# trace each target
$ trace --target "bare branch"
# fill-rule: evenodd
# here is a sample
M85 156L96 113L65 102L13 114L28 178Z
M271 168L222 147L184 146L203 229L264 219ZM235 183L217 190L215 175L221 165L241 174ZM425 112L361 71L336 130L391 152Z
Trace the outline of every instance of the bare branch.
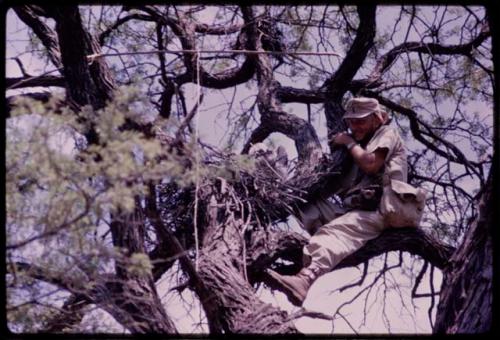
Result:
M90 303L90 301L83 295L77 295L73 294L65 301L58 314L54 316L46 322L47 325L43 331L49 333L58 333L70 329L70 330L80 323L83 319L85 315L86 310Z
M414 52L433 55L462 55L470 57L472 50L478 47L487 39L491 36L490 30L482 30L480 34L468 43L459 45L446 45L434 43L410 42L406 42L396 46L378 60L377 64L369 77L370 82L375 82L387 71L397 58L397 57L403 53L407 53Z
M432 128L418 118L418 114L414 111L408 108L402 106L382 96L370 91L362 91L365 95L376 98L381 104L392 110L399 112L409 118L410 122L410 128L413 135L417 140L421 142L430 149L434 151L439 155L453 162L463 164L468 169L478 176L483 185L484 181L480 168L482 166L476 162L470 161L457 146L433 133ZM447 149L451 150L453 154L444 151L438 147L436 142L442 143ZM432 141L426 139L423 135L429 136L434 140ZM426 127L426 131L421 130L420 126Z
M98 39L100 46L104 45L105 41L111 33L122 25L132 20L151 21L156 21L150 16L146 15L137 13L133 13L133 14L128 15L117 20L116 21L116 22L101 33L99 34Z
M328 315L321 312L308 310L302 307L301 309L300 309L296 312L290 315L288 319L286 320L290 321L301 317L308 317L321 319L328 320L332 320L335 318L332 316Z
M326 99L326 91L317 90L299 89L291 87L281 86L277 89L276 95L282 103L287 103L294 102L308 104L316 104L323 103Z

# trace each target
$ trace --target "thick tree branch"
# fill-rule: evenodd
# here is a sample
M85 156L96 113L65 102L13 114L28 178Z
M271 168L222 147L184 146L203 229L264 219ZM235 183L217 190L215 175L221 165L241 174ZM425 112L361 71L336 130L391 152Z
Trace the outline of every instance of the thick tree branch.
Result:
M368 242L365 246L350 256L344 259L336 268L337 269L358 265L374 257L390 251L402 251L409 252L410 254L419 256L441 270L445 268L454 250L454 248L443 243L422 230L422 229L408 227L410 228L388 229L377 238Z
M132 212L128 213L119 210L111 215L110 229L114 247L119 247L125 251L125 256L129 257L137 253L145 253L144 243L146 230L144 216L139 200L136 197L135 202L135 207ZM127 268L128 264L120 261L116 261L115 264L116 273L119 278L125 280L130 278L130 276Z
M328 92L323 88L315 90L304 89L300 88L296 88L288 86L280 86L277 90L276 94L278 99L283 103L290 103L317 104L324 103L328 99ZM351 81L348 85L348 90L353 93L357 93L361 89L367 89L374 88L380 85L380 83L376 81L371 81L368 79L364 79L358 80L356 79Z
M153 278L155 282L173 265L174 261L178 259L183 270L187 274L189 278L187 285L193 289L199 298L202 305L207 314L208 321L210 332L218 334L222 333L222 328L216 317L215 313L210 311L214 309L211 299L211 293L199 276L197 270L188 255L188 251L182 246L177 238L169 229L161 219L155 195L155 188L153 183L149 183L150 194L146 198L146 213L150 222L155 230L159 243L157 247L149 254L150 259L155 264L153 268Z
M64 87L65 85L65 78L58 76L35 76L27 75L27 76L11 78L6 78L6 85L7 89L16 89L30 87L51 87L49 86Z
M46 48L50 59L57 68L62 66L61 58L58 41L56 34L52 29L38 18L40 11L37 6L28 5L18 6L12 7L18 16L27 26L31 28Z
M87 57L88 55L97 54L101 52L98 42L85 29L82 23L78 6L74 5L62 6L55 6L45 5L39 8L46 15L54 19L56 23L55 28L58 38L59 46L61 53L61 63L63 66L62 73L65 80L67 101L72 103L76 106L90 105L95 109L103 108L112 96L115 85L114 80L106 63L102 58L96 59L89 64ZM85 136L90 144L98 144L99 138L92 123Z
M253 55L247 55L241 67L235 67L228 69L216 74L212 74L208 72L200 65L199 73L200 77L199 82L201 86L218 89L222 89L235 86L246 82L253 77L255 70L255 63L256 57ZM137 6L137 9L144 11L150 15L159 23L169 26L180 41L183 49L190 50L196 50L196 45L194 37L196 29L196 25L187 18L179 14L179 21L165 16L152 6ZM193 53L185 53L183 57L186 68L186 73L181 75L176 78L176 82L181 85L187 82L198 82L197 76L197 60L199 56Z
M222 180L221 185L203 186L207 188L200 193L207 205L203 210L205 213L203 218L204 224L199 260L198 274L201 280L210 291L209 300L204 302L205 311L212 325L216 325L228 333L277 333L281 332L292 333L296 332L294 325L286 320L287 314L272 306L263 302L257 297L253 288L246 279L245 252L245 240L244 233L250 220L245 218L243 209L245 205L231 186ZM236 207L231 211L225 208L230 206ZM252 326L248 324L247 320L253 320ZM275 326L280 324L280 328Z
M268 125L260 124L258 127L253 130L249 138L246 142L241 152L243 154L248 154L249 151L252 145L264 141L270 134L274 132L272 128Z
M73 101L80 105L85 105L89 104L96 108L101 108L105 106L107 100L111 99L114 86L114 82L106 63L102 58L94 60L89 66L87 58L88 55L97 54L101 52L98 42L84 29L79 12L78 6L59 6L55 7L44 6L44 10L56 21L56 30L59 40L61 52L61 59L64 66L63 71L67 86L67 93Z
M164 53L159 53L158 56L160 63L161 80L160 82L164 88L160 98L160 106L159 115L164 118L169 119L171 112L172 99L176 91L176 84L172 79L167 76L167 67L166 58ZM163 31L166 26L158 23L156 23L156 33L158 49L163 51L164 47L164 33Z
M211 25L196 23L195 27L195 31L198 33L208 34L213 35L226 35L239 32L241 30L242 26L243 25L233 25L229 26L225 25Z
M163 85L164 89L161 95L160 100L160 104L159 115L164 118L167 119L170 117L172 108L172 101L173 97L176 92L176 87L177 85L170 79L168 79L166 83Z
M342 119L344 112L341 101L345 93L350 87L353 77L362 65L371 47L373 46L376 29L376 5L367 5L365 6L358 6L357 10L359 15L360 21L357 29L356 36L345 57L335 74L326 81L322 87L326 89L325 114L327 125L327 133L330 135L337 133L346 129L345 123ZM353 161L349 158L345 149L334 150L334 145L330 144L330 150L336 163L340 166L341 173L347 173Z
M272 67L269 56L265 54L259 54L257 57L257 76L259 87L259 91L257 97L257 103L261 117L261 124L252 135L251 141L247 142L243 151L247 151L251 143L257 140L257 136L264 136L268 131L282 133L294 140L297 150L299 158L299 172L309 170L314 167L319 163L322 153L321 147L316 133L313 127L306 121L293 115L288 114L281 109L281 105L277 97L277 91L280 86L278 82L274 80ZM260 38L258 23L255 18L251 7L242 6L241 8L244 20L246 24L245 31L247 35L247 49L259 51L264 51Z
M348 87L354 76L365 60L368 52L373 45L376 29L375 12L376 14L376 5L368 5L358 6L358 10L360 22L356 33L356 37L340 66L333 76L325 82L328 94L332 101L339 101L348 89ZM335 117L330 118L326 118L336 121Z
M436 267L441 269L445 268L455 248L444 244L418 228L403 228L395 229L391 228L386 230L377 238L368 242L363 247L340 262L334 270L356 266L365 262L372 258L391 251L404 251L421 257ZM248 267L253 279L258 280L263 278L262 273L263 269L268 268L279 258L291 261L293 265L284 268L286 274L291 274L298 271L302 265L302 247L307 244L307 239L299 234L291 232L270 232L265 236L260 233L254 233L247 254Z
M308 104L316 104L323 103L326 99L326 91L322 90L315 90L301 89L290 87L284 86L280 86L277 90L276 94L278 99L283 103L289 103L294 102Z

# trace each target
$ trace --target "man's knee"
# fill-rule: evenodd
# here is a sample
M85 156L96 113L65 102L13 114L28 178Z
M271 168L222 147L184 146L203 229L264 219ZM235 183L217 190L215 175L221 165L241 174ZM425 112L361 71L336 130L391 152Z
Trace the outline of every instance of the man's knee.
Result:
M317 201L311 202L303 207L299 208L299 213L297 218L301 224L302 228L308 231L311 235L315 233L319 228L328 223L339 216L343 215L343 209L326 199L318 199Z
M296 216L300 223L302 228L306 230L310 235L314 234L319 227L324 224L321 212L316 203L309 203L303 207L299 208L299 214Z

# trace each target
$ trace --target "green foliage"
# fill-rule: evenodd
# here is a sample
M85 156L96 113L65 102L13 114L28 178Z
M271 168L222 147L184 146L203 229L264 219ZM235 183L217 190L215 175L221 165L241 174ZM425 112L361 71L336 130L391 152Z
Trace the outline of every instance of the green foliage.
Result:
M51 273L69 282L92 284L97 275L113 270L113 262L119 260L130 264L130 272L135 275L144 275L152 269L149 260L145 254L134 254L127 261L121 251L111 247L109 238L96 236L105 234L110 212L132 212L136 207L135 197L143 197L149 192L145 184L149 181L174 181L183 186L193 185L198 177L206 176L209 172L208 168L201 165L202 157L198 146L193 142L187 145L185 153L181 154L174 150L170 151L156 139L148 138L141 133L119 129L126 119L142 122L143 98L136 88L125 88L116 93L114 100L105 108L96 111L89 107L84 107L78 115L88 120L86 124L79 123L69 109L63 109L61 113L55 113L54 100L44 104L27 99L18 102L7 125L6 158L6 228L8 255L25 259L41 268L51 269ZM88 145L84 150L77 150L74 145L74 138L81 138L92 122L100 135L100 145ZM32 320L41 319L41 315L32 316L20 308L8 316L25 325L24 331L40 327L40 323L33 324ZM15 286L25 286L29 280L18 275ZM19 294L9 290L8 294Z
M148 256L143 253L134 253L130 258L130 264L127 268L128 272L132 275L141 277L151 275L151 271L153 267Z
M231 64L229 60L225 59L221 59L223 60L216 60L213 65L213 69L214 73L219 73L225 70L230 67Z
M158 139L147 138L141 133L119 129L126 119L141 122L142 97L136 88L125 88L115 94L114 100L101 110L95 111L89 106L83 108L79 115L87 120L86 124L79 124L71 113L55 114L53 110L53 102L43 104L26 99L18 103L13 112L13 121L8 123L6 157L7 244L11 245L25 240L34 230L38 233L49 233L69 229L73 232L80 229L93 228L110 212L133 211L135 207L134 197L147 195L146 182L151 181L174 181L183 187L193 185L198 179L211 175L232 178L242 169L249 172L252 165L244 156L238 156L223 164L210 168L202 164L203 156L197 144L193 141L185 145L185 151L180 155L175 149L169 150L160 144ZM54 140L58 134L71 133L81 136L92 122L100 137L100 145L90 145L75 156L76 150L70 147L73 142L67 134L64 149L57 149ZM32 130L27 129L25 123L38 119ZM30 117L20 115L34 112L39 113Z

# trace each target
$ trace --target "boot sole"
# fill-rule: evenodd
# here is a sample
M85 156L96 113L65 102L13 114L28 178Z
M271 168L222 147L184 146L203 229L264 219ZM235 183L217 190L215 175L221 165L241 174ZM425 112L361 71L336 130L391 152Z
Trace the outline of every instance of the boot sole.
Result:
M271 278L274 283L277 283L278 290L282 291L287 297L291 303L295 305L296 306L301 307L305 299L305 297L301 298L301 296L297 294L295 290L291 287L286 284L286 282L282 281L278 274L271 271L266 271L266 274L267 272L269 278Z

